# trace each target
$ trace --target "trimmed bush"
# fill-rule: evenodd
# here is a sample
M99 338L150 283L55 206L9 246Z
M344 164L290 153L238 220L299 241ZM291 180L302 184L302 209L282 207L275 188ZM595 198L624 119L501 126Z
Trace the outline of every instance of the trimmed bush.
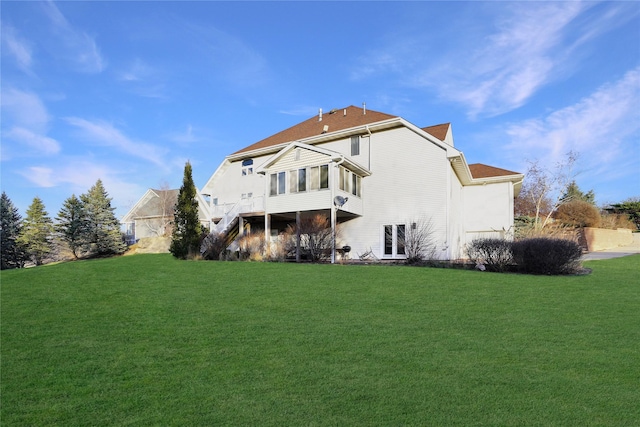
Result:
M578 272L581 268L581 261L582 251L579 245L573 241L562 239L540 238L532 238L511 243L511 250L514 262L517 264L519 270L525 273L538 274L573 274Z
M473 240L466 249L468 258L478 266L483 266L487 271L502 272L506 271L513 262L511 250L511 241L495 238L479 238Z

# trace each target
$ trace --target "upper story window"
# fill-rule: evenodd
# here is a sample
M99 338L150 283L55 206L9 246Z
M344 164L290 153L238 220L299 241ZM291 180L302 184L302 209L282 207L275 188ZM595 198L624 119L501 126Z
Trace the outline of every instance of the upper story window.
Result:
M360 137L358 136L352 136L351 139L351 156L356 156L360 154Z
M280 194L285 194L285 188L286 184L285 179L285 172L280 172L278 173L274 173L270 175L270 195L273 196Z
M253 159L246 159L242 161L242 176L252 175L253 173Z
M343 167L340 167L339 184L339 188L344 191L348 192L356 196L361 197L362 177L354 173Z
M328 168L330 167L327 165L309 167L309 182L310 190L328 189L329 187Z
M329 165L322 165L305 168L301 168L284 172L274 173L270 174L270 188L269 195L273 196L286 193L287 188L289 193L295 193L327 189L329 188Z
M289 172L289 189L291 193L302 192L307 190L307 168L300 168L302 169L293 170Z

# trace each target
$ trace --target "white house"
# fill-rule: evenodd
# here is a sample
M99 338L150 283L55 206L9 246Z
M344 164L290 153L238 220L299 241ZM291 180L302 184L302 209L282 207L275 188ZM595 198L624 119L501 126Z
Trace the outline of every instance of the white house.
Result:
M437 256L442 259L456 259L463 256L465 244L478 236L504 236L514 225L514 199L521 187L523 174L480 164L468 164L463 153L454 147L452 131L449 124L420 128L400 117L353 106L323 113L321 109L318 115L229 155L225 159L200 191L206 201L212 230L224 234L234 227L243 232L263 233L271 239L302 215L324 214L340 227L339 247L350 245L353 254L371 253L381 260L405 259L404 238L406 231L420 221L429 221L432 226L432 236L437 243Z

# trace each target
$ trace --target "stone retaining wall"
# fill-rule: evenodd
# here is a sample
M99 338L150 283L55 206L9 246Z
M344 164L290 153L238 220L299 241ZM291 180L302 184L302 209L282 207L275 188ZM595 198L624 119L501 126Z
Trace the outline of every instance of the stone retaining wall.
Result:
M621 246L627 246L632 244L634 240L634 237L631 229L619 229L615 230L586 227L583 230L583 239L581 239L589 252L597 251L614 248Z

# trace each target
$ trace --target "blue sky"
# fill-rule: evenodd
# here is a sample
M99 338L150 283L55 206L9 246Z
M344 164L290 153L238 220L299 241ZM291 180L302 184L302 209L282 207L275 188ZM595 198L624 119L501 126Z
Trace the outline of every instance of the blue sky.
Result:
M640 194L640 2L246 2L21 2L1 1L1 186L23 215L34 197L41 197L53 218L67 197L85 193L100 177L121 217L149 187L180 187L185 161L192 161L195 185L201 187L228 154L313 116L318 111L355 105L400 116L422 127L451 121L456 145L469 160L524 173L531 159L554 165L570 150L579 152L577 183L583 191L594 190L598 204L617 202Z

